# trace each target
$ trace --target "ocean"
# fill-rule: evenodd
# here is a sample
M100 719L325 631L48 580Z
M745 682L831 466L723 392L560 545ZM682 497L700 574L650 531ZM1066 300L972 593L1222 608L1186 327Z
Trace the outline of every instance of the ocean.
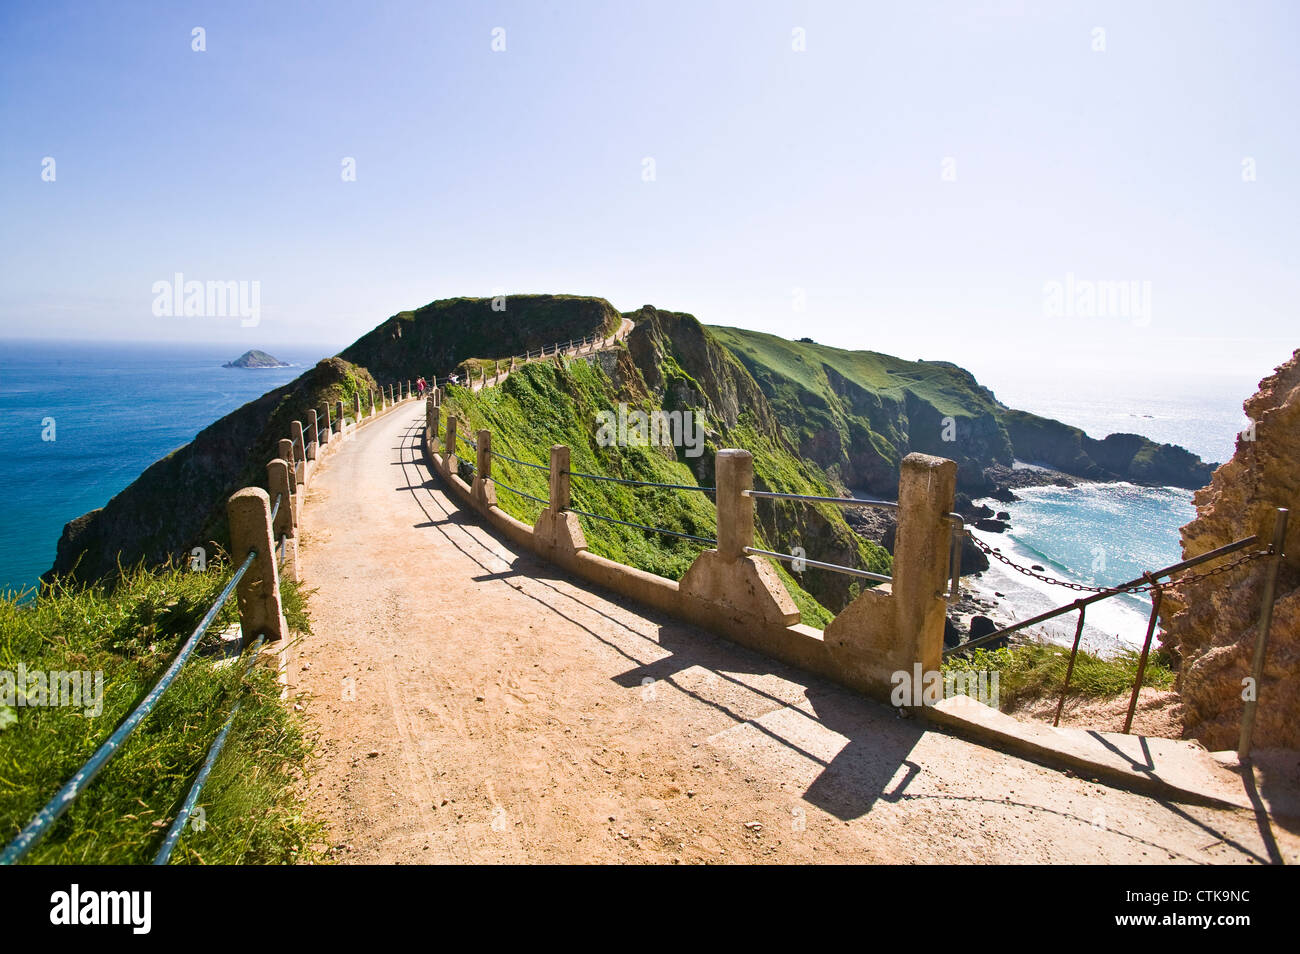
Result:
M64 523L105 503L151 464L183 444L224 414L292 379L329 352L325 347L272 352L294 366L284 369L243 370L220 367L235 356L227 346L8 342L0 353L0 437L7 452L0 459L0 490L7 504L0 511L0 589L30 588L52 563ZM991 505L1012 515L1010 532L979 535L1021 564L1042 564L1050 575L1098 584L1112 584L1180 559L1178 528L1192 518L1191 492L1168 488L1143 488L1125 484L1083 484L1074 491L1048 487L1022 489L1018 503ZM1255 390L1256 379L1192 380L1090 374L1067 380L1010 366L978 374L1004 403L1080 426L1097 438L1113 431L1130 431L1188 447L1208 460L1221 461L1231 455L1235 432L1242 426L1241 401ZM997 563L974 584L981 592L1005 594L995 618L1004 623L1072 600L1076 594L1007 572ZM1101 650L1140 644L1148 604L1133 596L1105 601L1089 612L1088 645ZM1054 627L1053 638L1068 641L1074 631L1072 618Z
M104 504L155 461L188 442L207 425L271 389L292 380L327 352L299 349L273 354L294 366L280 369L227 369L220 366L240 355L228 345L102 344L20 341L0 343L0 444L6 451L0 459L0 492L6 504L0 511L0 590L30 588L51 565L64 523Z
M1042 565L1044 575L1096 586L1116 585L1182 559L1179 530L1195 516L1192 491L1169 487L1146 488L1127 483L1080 482L1076 488L1037 487L1018 489L1019 502L981 501L994 509L1010 513L1011 529L1000 534L974 530L976 536L1021 566ZM1268 367L1256 375L1160 375L1094 371L1076 375L1012 368L1005 376L995 369L976 375L1003 403L1079 427L1097 439L1116 432L1137 433L1159 442L1179 444L1215 464L1231 458L1237 433L1247 424L1241 403L1255 392ZM1083 593L1015 573L994 560L989 570L967 581L982 595L994 598L1000 606L990 617L1001 626L1073 601ZM1107 655L1141 646L1151 606L1149 598L1127 594L1096 603L1088 608L1082 646ZM1078 615L1070 613L1035 629L1055 643L1071 643Z

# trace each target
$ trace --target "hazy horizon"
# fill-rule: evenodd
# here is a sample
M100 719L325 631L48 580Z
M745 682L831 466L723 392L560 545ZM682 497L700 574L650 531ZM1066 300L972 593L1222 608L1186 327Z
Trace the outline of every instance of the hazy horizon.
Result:
M856 4L686 3L555 8L519 3L437 6L401 3L362 12L313 4L85 7L70 3L8 3L0 12L0 208L0 336L92 340L216 340L239 352L307 339L341 349L390 315L442 298L530 292L597 293L625 312L649 303L711 323L962 365L1002 360L1166 373L1264 375L1293 351L1296 302L1300 131L1292 117L1300 89L1291 40L1300 33L1300 10L1286 3L1031 4L993 0L866 9ZM186 282L256 285L256 318L160 316L156 287L180 274Z

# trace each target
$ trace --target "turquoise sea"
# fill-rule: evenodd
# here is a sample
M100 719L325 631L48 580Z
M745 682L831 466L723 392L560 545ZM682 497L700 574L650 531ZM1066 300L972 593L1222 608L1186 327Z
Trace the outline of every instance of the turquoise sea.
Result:
M1194 517L1193 491L1177 488L1082 482L1076 488L1032 487L1015 491L1022 499L1008 504L986 501L991 507L1011 514L1011 529L1004 533L975 532L981 539L1021 565L1039 564L1048 576L1096 586L1116 585L1183 559L1178 529ZM1209 462L1220 463L1232 457L1236 434L1246 423L1241 403L1256 391L1259 379L1272 370L1265 368L1257 375L1184 376L1097 372L1070 376L1018 368L1001 380L995 370L979 376L1004 403L1075 425L1098 439L1114 432L1139 433L1153 440L1182 445ZM1073 601L1080 593L1014 573L995 562L974 586L985 595L1002 594L994 621L1003 625ZM1143 596L1126 595L1099 602L1088 610L1084 646L1103 653L1142 645L1151 602ZM1039 629L1062 644L1072 640L1077 616L1070 614Z
M98 344L10 341L0 343L0 497L0 589L31 587L52 564L64 523L103 505L152 463L190 440L204 427L270 389L292 380L327 353L302 349L287 353L265 348L295 366L283 369L225 369L220 364L240 356L227 345Z

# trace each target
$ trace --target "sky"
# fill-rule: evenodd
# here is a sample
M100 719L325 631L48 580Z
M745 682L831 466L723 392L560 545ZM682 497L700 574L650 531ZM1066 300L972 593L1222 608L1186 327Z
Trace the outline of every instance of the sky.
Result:
M708 3L696 2L373 3L6 3L0 6L0 336L210 342L268 350L310 342L335 351L398 311L450 296L555 292L598 295L627 311L648 303L705 321L984 369L1004 365L1262 376L1299 346L1300 58L1300 4L1247 2ZM250 307L234 315L164 313L177 273L187 282L239 282Z

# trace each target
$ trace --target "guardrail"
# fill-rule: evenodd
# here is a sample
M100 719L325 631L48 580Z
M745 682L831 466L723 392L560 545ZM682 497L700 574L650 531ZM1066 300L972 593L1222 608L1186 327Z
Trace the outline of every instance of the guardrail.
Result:
M570 449L564 445L552 446L549 465L493 450L491 430L482 428L471 439L450 403L444 408L442 391L435 388L426 403L424 454L430 469L442 476L452 496L466 501L506 537L589 580L642 603L727 635L738 642L887 700L897 674L921 665L926 671L939 669L942 648L944 603L960 570L954 559L965 524L952 512L956 471L954 462L919 454L909 455L902 464L898 502L781 493L753 489L753 459L746 450L728 449L717 452L715 487L639 480L572 470ZM819 505L885 506L898 511L894 576L809 559L805 566L858 576L880 585L866 588L822 632L802 624L798 607L768 560L791 560L795 557L755 546L754 504L764 498ZM710 494L716 505L716 537L614 516L574 505L572 484L586 481L614 483L648 490ZM680 580L668 579L589 553L582 523L593 520L690 541L702 547ZM546 496L500 479L493 463L548 473ZM531 525L508 514L497 505L498 488L542 507ZM475 462L462 471L461 452Z
M112 759L172 685L232 594L237 600L241 634L241 653L257 653L265 644L282 645L288 633L282 610L279 582L282 568L297 580L296 533L303 492L321 458L331 449L330 434L347 439L343 402L335 402L333 419L328 405L306 411L307 423L292 421L289 437L277 441L278 456L267 463L267 489L243 488L228 498L227 511L232 553L247 554L179 650L169 666L142 701L0 853L0 866L18 863L33 850ZM155 856L154 864L167 864L231 730L241 705L238 701L215 738L187 796ZM361 392L354 395L354 428L391 409L375 391L369 392L370 414L363 414Z

